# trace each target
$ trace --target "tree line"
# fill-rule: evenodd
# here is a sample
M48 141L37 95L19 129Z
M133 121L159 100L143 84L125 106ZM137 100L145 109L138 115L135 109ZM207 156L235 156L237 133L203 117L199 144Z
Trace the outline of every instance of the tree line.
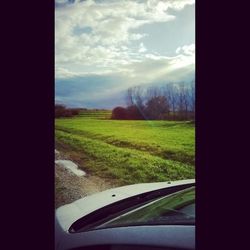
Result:
M61 104L55 104L55 118L66 117L72 117L78 115L79 115L80 111L80 109L74 108L68 108L65 106Z
M160 87L153 87L145 88L141 86L132 87L127 90L126 98L127 104L127 108L121 107L117 107L112 110L112 119L151 120L195 120L195 84L193 80L192 82L188 83L169 83L164 86Z

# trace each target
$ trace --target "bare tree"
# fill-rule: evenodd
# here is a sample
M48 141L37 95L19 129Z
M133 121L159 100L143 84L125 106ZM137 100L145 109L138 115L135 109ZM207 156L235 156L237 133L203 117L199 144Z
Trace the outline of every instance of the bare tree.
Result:
M150 99L151 99L162 95L161 90L157 87L154 86L147 88L146 93L146 98L148 102Z
M194 80L191 84L190 91L190 110L192 114L192 119L195 119L195 85Z
M127 106L129 106L133 105L133 89L131 86L130 89L129 87L127 91L126 100Z
M175 119L176 117L177 108L178 100L178 92L177 87L173 84L175 83L170 83L166 85L165 86L163 89L163 93L164 95L167 99L169 104L169 108L172 114L172 118Z
M177 103L178 107L178 117L181 121L182 120L186 118L186 92L184 83L182 83L184 82L180 83L178 87L179 87L178 92L178 105Z
M156 97L152 97L146 104L146 106L145 111L149 119L160 119L160 120L164 119L168 116L169 112L169 105L167 100L165 96L154 96Z
M127 111L133 119L141 119L145 118L152 119L177 119L184 120L193 119L195 114L195 91L194 80L191 84L185 83L171 83L167 84L163 87L154 87L144 88L140 86L129 88L127 92L127 105L128 103Z
M145 106L145 89L144 89L140 86L136 86L134 87L130 87L127 91L126 99L127 105L127 119L138 119L136 120L146 119L145 116L144 110Z
M189 119L190 103L190 88L188 87L184 87L183 90L183 97L184 101L183 99L184 105L184 118L185 120Z

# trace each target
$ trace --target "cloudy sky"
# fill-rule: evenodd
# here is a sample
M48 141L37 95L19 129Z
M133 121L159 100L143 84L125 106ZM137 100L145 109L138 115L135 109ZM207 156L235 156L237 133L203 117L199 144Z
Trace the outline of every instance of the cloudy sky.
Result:
M157 85L169 82L190 81L194 79L195 63L195 0L88 0L55 0L55 101L73 107L102 108L112 108L119 105L125 105L124 94L128 87L142 85Z

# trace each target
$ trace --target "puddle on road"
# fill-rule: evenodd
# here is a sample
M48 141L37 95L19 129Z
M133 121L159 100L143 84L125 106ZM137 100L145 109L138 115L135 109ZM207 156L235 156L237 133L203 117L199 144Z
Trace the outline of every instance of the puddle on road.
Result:
M85 172L77 168L79 167L73 162L69 160L56 160L55 162L56 164L69 170L73 173L78 176L85 176L86 174Z

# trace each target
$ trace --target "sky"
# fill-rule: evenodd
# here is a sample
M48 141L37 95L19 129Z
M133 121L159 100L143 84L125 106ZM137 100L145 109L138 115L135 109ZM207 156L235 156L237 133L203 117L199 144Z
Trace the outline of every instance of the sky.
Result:
M156 86L170 82L189 82L195 79L195 0L80 0L55 0L55 102L64 104L69 107L102 108L112 109L116 106L126 106L125 95L127 88L135 86Z

